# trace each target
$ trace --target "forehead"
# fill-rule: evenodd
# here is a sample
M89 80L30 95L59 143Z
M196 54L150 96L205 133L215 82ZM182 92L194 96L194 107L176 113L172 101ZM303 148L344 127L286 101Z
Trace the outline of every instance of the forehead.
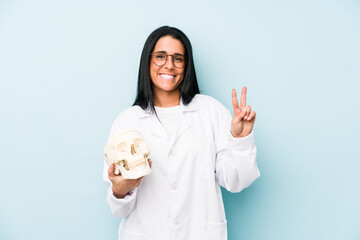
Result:
M170 54L176 53L183 54L185 53L185 49L183 45L180 40L174 38L170 36L164 36L159 39L155 45L154 49L154 53L155 52L163 51Z

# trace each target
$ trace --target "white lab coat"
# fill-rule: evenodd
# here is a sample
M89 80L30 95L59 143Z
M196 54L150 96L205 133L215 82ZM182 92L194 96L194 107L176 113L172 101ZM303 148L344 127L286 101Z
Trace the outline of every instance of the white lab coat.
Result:
M134 128L141 131L151 150L152 168L151 174L144 177L140 185L124 198L120 199L115 198L111 189L111 183L108 178L108 164L104 164L103 176L108 188L106 201L114 215L122 218L119 230L119 240L170 240L174 239L189 240L223 240L227 239L227 224L220 187L221 186L232 192L238 192L247 187L260 175L256 162L256 150L253 133L243 138L232 138L230 131L231 117L230 113L220 102L206 95L197 94L188 105L183 105L180 100L181 117L175 139L171 140L156 116L149 111L144 111L138 106L134 106L125 110L118 116L113 125L109 135L122 128Z

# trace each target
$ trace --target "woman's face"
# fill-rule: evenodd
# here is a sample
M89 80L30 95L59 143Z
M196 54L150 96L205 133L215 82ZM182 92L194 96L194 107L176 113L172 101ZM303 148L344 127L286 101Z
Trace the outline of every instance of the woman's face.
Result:
M179 68L175 67L174 63L173 56L167 56L167 60L164 65L160 66L156 65L152 59L156 56L152 55L150 63L150 75L152 82L154 95L162 92L173 93L178 93L178 88L184 76L184 71L185 67ZM153 54L161 52L167 55L171 55L180 54L183 56L185 55L185 49L183 45L180 40L175 39L170 36L164 36L159 39L154 47Z

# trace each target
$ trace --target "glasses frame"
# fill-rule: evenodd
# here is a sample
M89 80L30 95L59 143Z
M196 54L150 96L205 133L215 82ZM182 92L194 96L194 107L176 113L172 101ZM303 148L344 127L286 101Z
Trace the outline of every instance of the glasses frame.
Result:
M165 61L164 63L159 65L160 64L156 64L154 60L152 60L154 64L158 66L162 66L165 65L168 59L168 56L172 56L172 62L175 67L180 69L185 67L187 63L187 60L185 56L181 54L172 54L174 55L163 53L165 52L154 52L156 53L152 53L149 55L154 56L156 54L164 54L166 56ZM183 67L177 67L174 61L174 57L177 55L185 57L184 58L184 60L185 62Z

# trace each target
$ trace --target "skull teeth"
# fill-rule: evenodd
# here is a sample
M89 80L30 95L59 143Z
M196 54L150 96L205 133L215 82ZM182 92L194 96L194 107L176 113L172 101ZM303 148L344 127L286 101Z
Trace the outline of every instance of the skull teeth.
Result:
M129 170L135 169L137 167L143 165L145 165L145 162L141 161L136 161L138 162L131 163L129 166Z
M121 163L122 165L127 171L132 170L138 167L139 166L144 165L147 163L144 161L137 161L127 164L125 160L122 160Z

